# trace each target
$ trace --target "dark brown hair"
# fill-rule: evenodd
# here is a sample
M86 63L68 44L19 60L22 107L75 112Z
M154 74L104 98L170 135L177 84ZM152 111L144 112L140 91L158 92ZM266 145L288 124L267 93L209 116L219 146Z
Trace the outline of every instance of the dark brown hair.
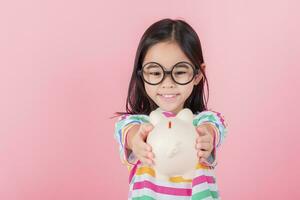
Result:
M205 72L200 66L204 62L200 40L197 34L189 24L182 20L174 20L167 18L156 22L153 24L146 30L141 39L138 46L135 58L133 70L129 85L126 103L126 112L117 112L116 115L129 114L144 114L149 115L151 111L152 111L158 107L150 98L146 93L143 80L141 78L138 74L138 70L140 70L147 51L150 47L160 42L173 41L177 43L181 49L203 76L199 84L195 85L191 94L187 100L185 101L184 108L188 108L195 114L207 109L207 105L209 93L209 89ZM207 88L207 99L205 99L204 86L206 82Z

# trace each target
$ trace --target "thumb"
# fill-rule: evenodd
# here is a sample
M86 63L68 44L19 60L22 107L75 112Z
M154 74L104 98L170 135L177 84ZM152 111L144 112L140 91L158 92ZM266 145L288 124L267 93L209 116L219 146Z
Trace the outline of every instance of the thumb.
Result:
M206 127L205 126L201 126L201 125L196 128L196 129L198 133L199 136L203 136L207 134L208 131Z
M154 128L152 124L145 124L141 126L140 134L141 136L144 140L148 137L149 133Z

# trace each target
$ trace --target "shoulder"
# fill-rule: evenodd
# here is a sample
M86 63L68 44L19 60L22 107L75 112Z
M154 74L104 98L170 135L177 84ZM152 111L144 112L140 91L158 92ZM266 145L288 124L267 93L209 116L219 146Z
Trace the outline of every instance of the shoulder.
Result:
M208 121L215 122L224 121L223 118L223 116L219 112L209 109L210 110L205 110L201 112L197 112L194 116L194 120L193 123L196 124L200 123L201 122Z
M148 115L138 114L122 114L124 115L120 115L117 120L117 123L128 121L132 121L131 122L133 121L142 122L149 122L149 117Z
M194 118L202 117L209 116L213 116L218 114L218 112L211 110L203 110L205 111L198 112L194 114Z

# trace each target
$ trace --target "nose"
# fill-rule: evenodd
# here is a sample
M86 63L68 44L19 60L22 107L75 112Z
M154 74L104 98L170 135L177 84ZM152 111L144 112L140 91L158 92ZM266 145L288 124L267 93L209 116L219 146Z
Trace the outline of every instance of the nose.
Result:
M170 74L166 74L165 78L164 79L161 84L162 87L165 88L171 88L175 87L175 83L176 84L173 80Z

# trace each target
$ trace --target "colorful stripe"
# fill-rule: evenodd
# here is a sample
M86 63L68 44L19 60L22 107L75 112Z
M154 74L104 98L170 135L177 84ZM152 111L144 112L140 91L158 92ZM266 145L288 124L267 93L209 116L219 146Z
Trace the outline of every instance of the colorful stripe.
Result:
M211 157L209 158L208 163L199 163L196 167L196 175L194 179L185 179L180 176L172 177L167 181L155 179L155 172L153 168L141 164L132 153L129 153L126 149L126 139L128 131L135 124L147 123L150 121L149 116L143 115L122 115L116 124L115 129L115 136L116 140L119 144L119 149L122 162L125 163L130 171L129 182L130 180L130 189L128 198L135 200L156 200L154 199L166 200L170 199L175 200L182 200L219 199L219 195L214 172L214 168L216 164L216 149L223 141L227 132L227 125L223 117L220 113L212 111L204 111L195 115L193 123L196 127L203 123L211 123L215 130L214 145L215 147ZM167 117L175 117L174 113L166 112L162 113Z
M198 177L197 177L193 179L192 184L192 186L195 186L206 182L207 183L211 183L209 184L215 183L215 181L214 177L210 176L203 175Z
M191 196L176 196L172 195L164 194L157 193L147 188L146 188L139 190L135 190L135 192L133 196L131 196L131 199L140 198L152 198L158 200L191 200Z
M179 196L184 197L190 197L196 196L195 199L205 198L218 196L216 191L211 190L216 188L216 182L212 172L210 176L206 174L213 171L204 166L199 164L197 171L198 176L194 178L191 185L187 184L183 184L186 180L183 179L183 182L177 182L186 187L177 187L180 185L175 182L170 183L166 182L161 182L155 179L155 171L150 167L144 166L140 166L136 172L135 181L132 188L132 192L136 195L143 194L142 196L131 198L133 199L137 198L138 199L146 198L150 197L155 199L156 194L159 195L159 199L165 199L160 195L170 195L173 197ZM193 191L193 189L198 189L200 190ZM199 191L204 191L203 193L199 193ZM171 178L177 178L181 179L182 178L176 177ZM150 193L155 194L150 196ZM148 196L144 194L147 192ZM148 191L150 189L152 193ZM165 198L168 199L168 196Z
M144 195L140 197L135 197L131 199L133 200L157 200L149 196Z
M214 198L215 199L219 198L218 192L209 190L209 189L202 191L192 195L192 200L199 200L204 199L210 197Z
M175 188L163 186L159 186L147 180L145 180L143 181L134 183L133 188L133 190L136 190L144 188L148 188L156 192L157 193L172 195L179 196L191 196L192 192L192 189L188 188Z

